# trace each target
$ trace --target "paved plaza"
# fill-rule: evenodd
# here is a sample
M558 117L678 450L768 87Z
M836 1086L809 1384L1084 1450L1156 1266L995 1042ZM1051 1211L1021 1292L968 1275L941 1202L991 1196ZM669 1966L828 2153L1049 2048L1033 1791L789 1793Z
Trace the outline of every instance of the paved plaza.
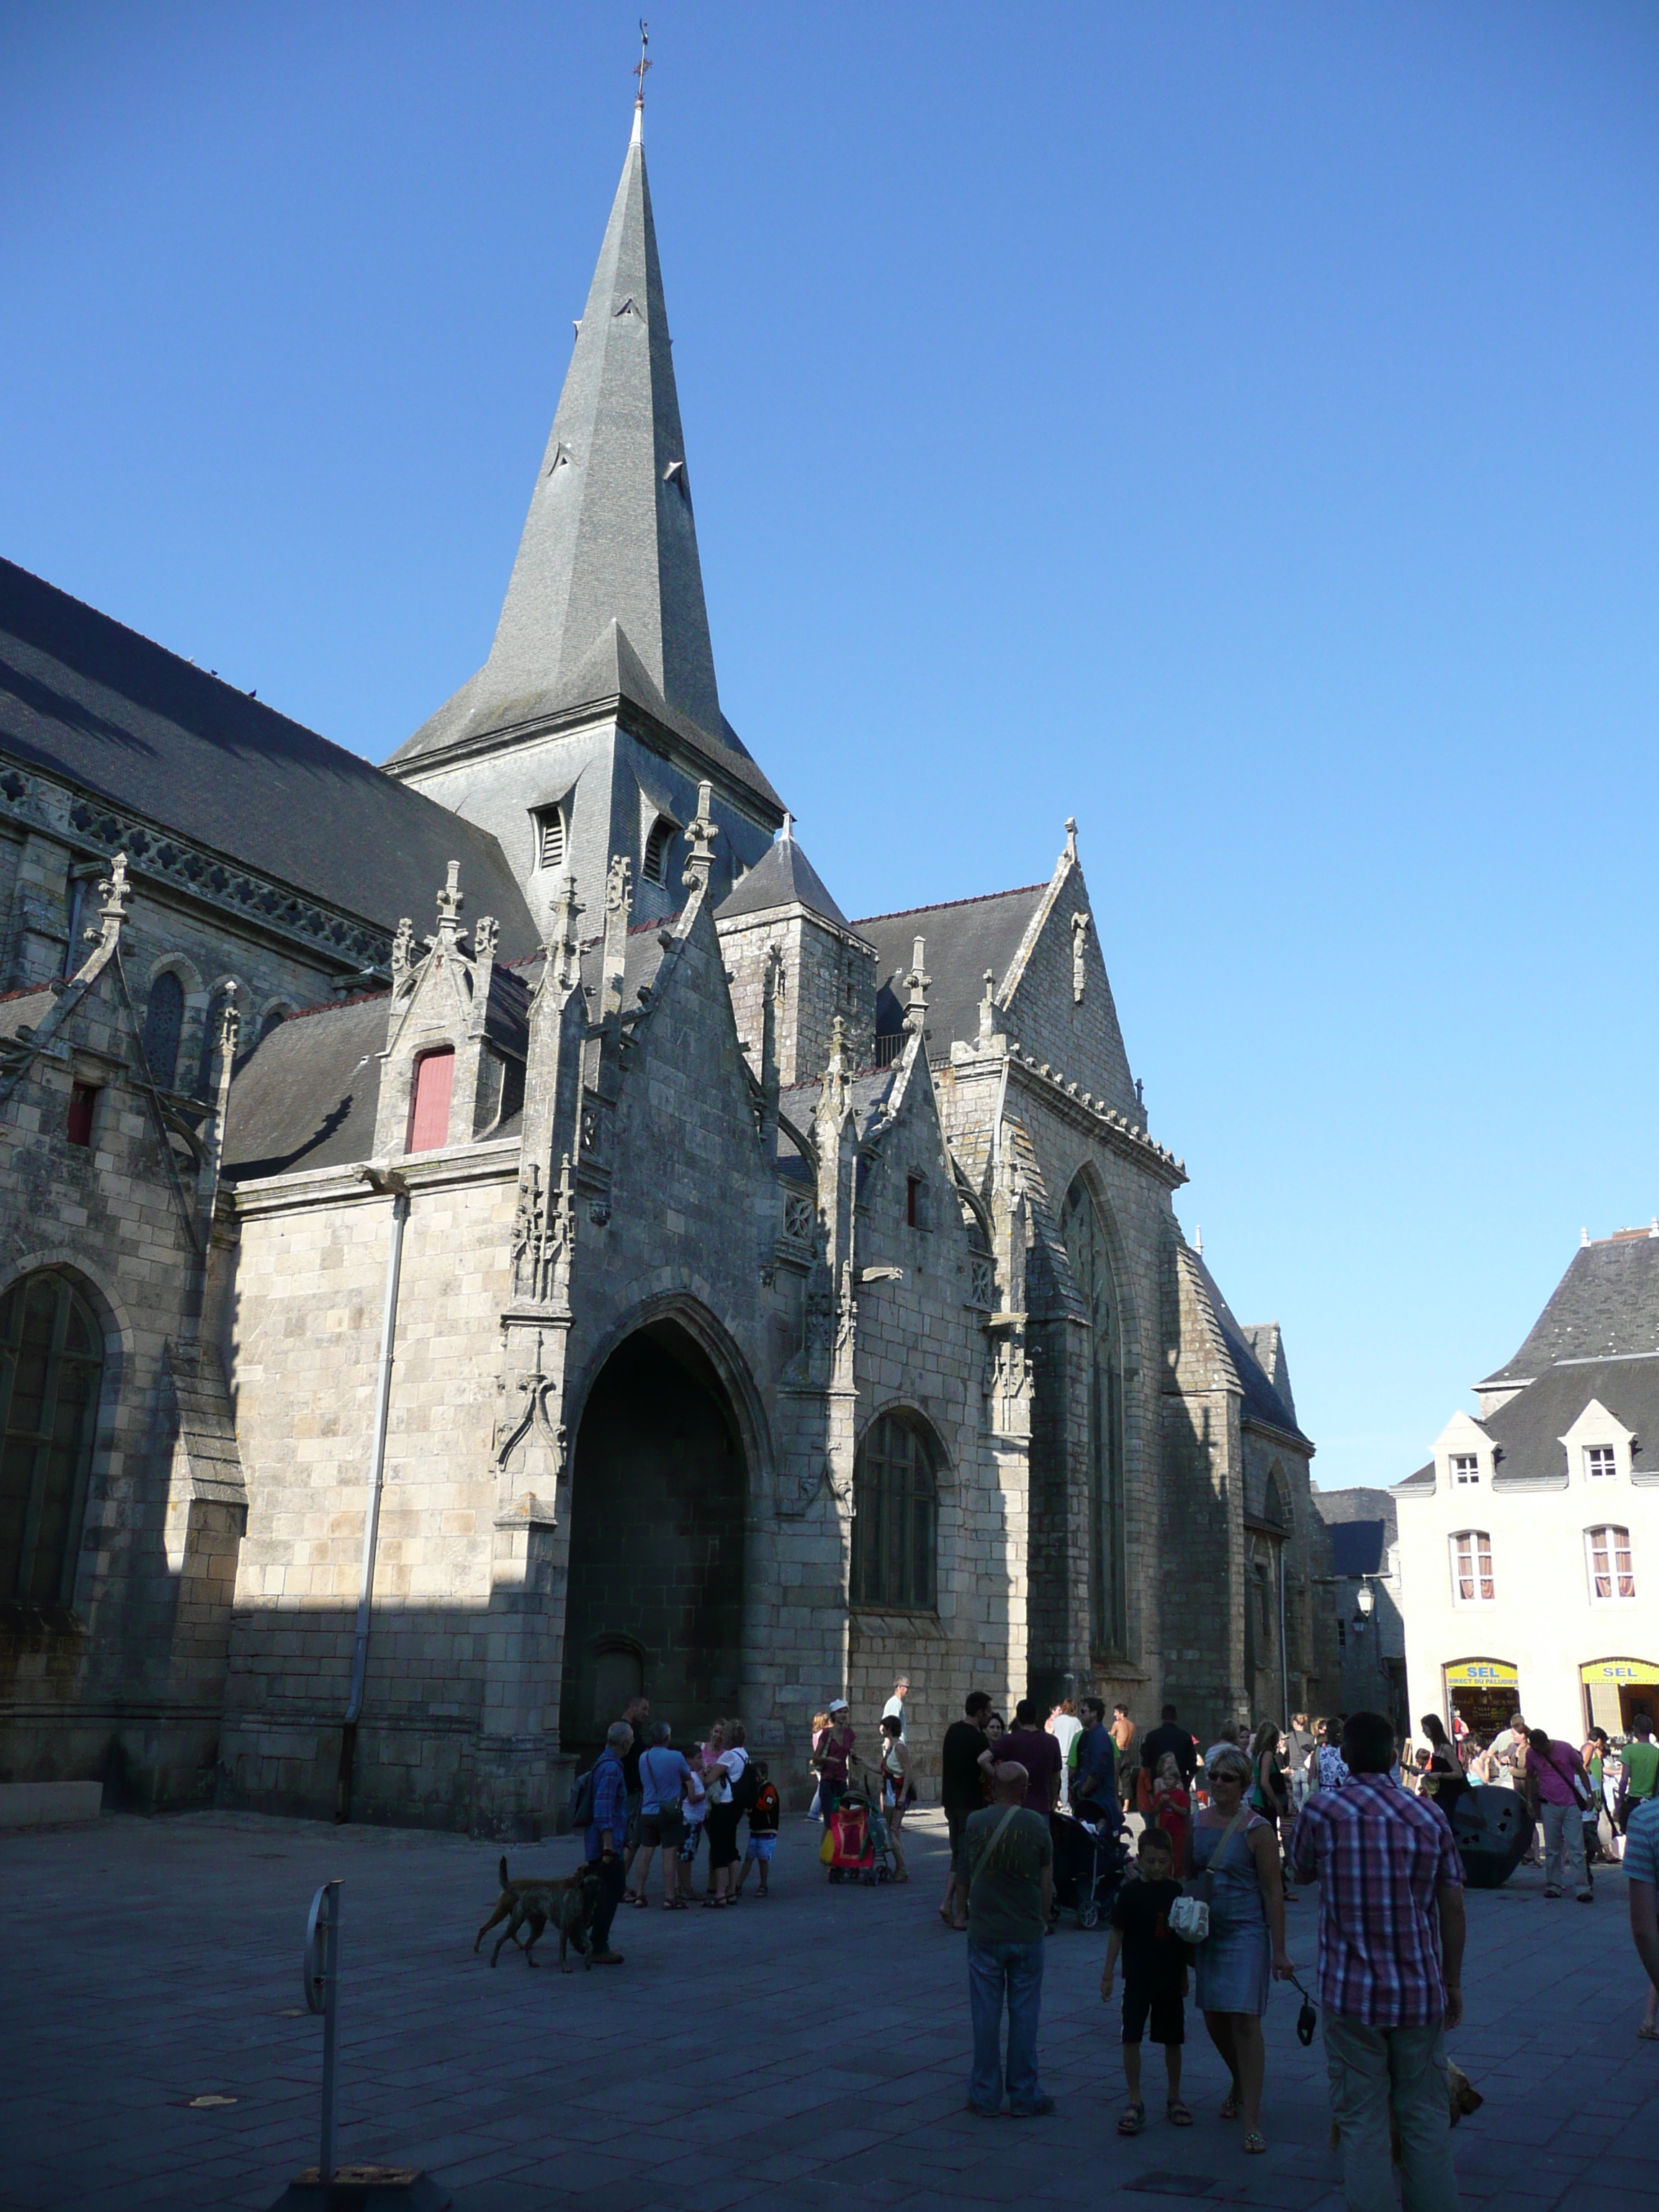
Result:
M302 2011L299 1960L307 1901L320 1880L344 1877L341 2160L424 2164L453 2191L456 2212L611 2212L902 2204L926 2212L1050 2198L1069 2205L1145 2207L1150 2197L1286 2209L1339 2206L1319 2052L1297 2045L1294 1992L1277 1992L1267 2020L1267 2157L1243 2157L1237 2129L1217 2118L1223 2069L1189 2015L1188 2089L1198 2124L1121 2141L1117 2012L1097 1999L1104 1937L1065 1923L1050 1943L1044 1997L1042 2074L1059 2110L1042 2122L985 2121L963 2112L969 2045L963 1944L935 1917L945 1861L941 1820L924 1814L913 1837L911 1885L872 1891L829 1886L816 1858L817 1830L787 1821L771 1899L723 1912L618 1914L624 1968L560 1976L551 1937L534 1972L506 1952L495 1972L471 1945L494 1899L496 1849L457 1838L208 1814L160 1820L106 1817L97 1827L0 1840L0 2203L8 2208L264 2207L316 2153L321 2023ZM1543 1899L1540 1875L1525 1869L1499 1893L1471 1893L1467 2021L1452 2049L1487 2101L1455 2137L1465 2202L1520 2212L1659 2203L1659 2047L1636 2039L1643 1990L1629 1942L1622 1876L1603 1873L1594 1909ZM575 1847L568 1839L513 1852L514 1872L569 1868ZM1315 1905L1292 1909L1292 1949L1311 1988ZM1160 2075L1149 2049L1149 2112L1161 2116Z

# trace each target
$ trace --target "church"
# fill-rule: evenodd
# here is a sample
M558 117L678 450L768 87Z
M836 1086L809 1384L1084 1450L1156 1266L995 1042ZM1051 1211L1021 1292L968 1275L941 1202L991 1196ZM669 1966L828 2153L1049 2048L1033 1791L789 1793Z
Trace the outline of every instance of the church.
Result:
M211 1804L533 1837L557 1826L572 1771L637 1694L684 1740L733 1713L799 1796L813 1711L843 1694L865 1735L900 1671L923 1790L963 1695L1123 1698L1143 1723L1168 1699L1202 1733L1334 1698L1338 1662L1315 1583L1329 1568L1278 1325L1241 1325L1173 1211L1184 1166L1150 1127L1120 1029L1074 824L1020 889L849 921L804 850L782 799L720 708L639 109L488 659L379 769L9 562L0 569L0 1781L102 1780L106 1804L154 1809Z

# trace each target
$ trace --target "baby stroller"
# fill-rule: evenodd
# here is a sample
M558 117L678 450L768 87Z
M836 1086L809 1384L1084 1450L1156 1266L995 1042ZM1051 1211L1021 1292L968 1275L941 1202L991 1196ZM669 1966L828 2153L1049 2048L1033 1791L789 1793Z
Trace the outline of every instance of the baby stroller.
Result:
M1054 1845L1054 1917L1057 1920L1061 1907L1075 1910L1079 1928L1093 1929L1109 1910L1128 1865L1129 1854L1120 1831L1114 1832L1104 1821L1056 1812L1049 1816Z
M878 1812L857 1797L844 1798L829 1823L832 1852L828 1863L830 1883L848 1881L871 1886L890 1880L887 1862L889 1842L885 1824Z

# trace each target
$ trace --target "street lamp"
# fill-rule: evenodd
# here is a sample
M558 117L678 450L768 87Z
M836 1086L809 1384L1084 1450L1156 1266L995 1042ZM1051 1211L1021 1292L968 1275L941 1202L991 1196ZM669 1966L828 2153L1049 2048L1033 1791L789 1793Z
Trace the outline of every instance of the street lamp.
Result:
M1362 1621L1369 1620L1373 1613L1375 1606L1375 1594L1368 1583L1362 1582L1356 1592L1355 1600L1358 1613Z

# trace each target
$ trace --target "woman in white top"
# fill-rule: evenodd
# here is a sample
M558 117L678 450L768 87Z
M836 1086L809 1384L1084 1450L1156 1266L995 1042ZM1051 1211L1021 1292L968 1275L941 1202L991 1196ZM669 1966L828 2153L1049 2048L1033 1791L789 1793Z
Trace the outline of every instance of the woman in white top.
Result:
M1082 1732L1082 1724L1076 1714L1073 1702L1067 1698L1054 1705L1045 1725L1047 1732L1054 1737L1059 1744L1061 1756L1058 1808L1061 1812L1070 1812L1069 1794L1071 1773L1071 1753L1077 1740Z
M880 1722L882 1742L880 1772L883 1807L896 1866L895 1881L908 1881L902 1838L902 1822L910 1799L909 1752L902 1733L902 1722L897 1716L887 1715Z

